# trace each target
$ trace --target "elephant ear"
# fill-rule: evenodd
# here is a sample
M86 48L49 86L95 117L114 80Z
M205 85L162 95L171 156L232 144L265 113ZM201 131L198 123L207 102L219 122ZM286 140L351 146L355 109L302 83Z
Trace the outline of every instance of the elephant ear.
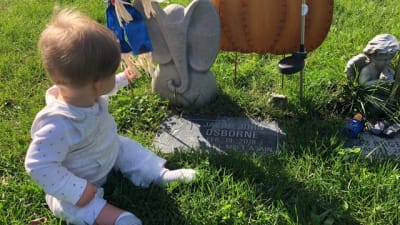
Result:
M219 16L213 4L208 0L198 0L189 5L187 9L186 16L188 16L187 37L187 49L189 65L190 65L192 69L199 71L208 71L214 62L218 54L220 47L220 25Z
M148 19L144 19L146 24L148 33L153 47L152 56L153 61L159 64L166 64L172 60L171 54L168 48L168 46L161 29L161 25L166 19L166 15L162 8L158 4L157 2L152 2L152 7L156 14ZM134 2L134 7L139 10L144 15L144 10L142 5L139 0Z

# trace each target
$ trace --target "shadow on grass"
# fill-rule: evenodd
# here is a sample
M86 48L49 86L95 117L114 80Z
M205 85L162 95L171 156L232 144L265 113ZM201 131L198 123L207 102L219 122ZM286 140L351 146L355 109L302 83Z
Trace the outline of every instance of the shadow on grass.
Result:
M349 212L343 209L343 202L340 198L333 196L328 196L324 193L322 188L300 182L286 172L285 161L285 157L278 154L274 154L262 156L254 154L250 154L237 152L231 152L228 154L222 154L214 152L175 152L169 160L173 162L180 161L189 161L197 158L197 160L207 160L209 164L207 170L218 171L225 171L225 174L218 174L218 176L228 175L232 174L234 182L249 182L251 186L255 189L256 198L261 200L266 209L271 210L271 214L280 212L273 224L299 224L303 225L314 224L360 224L351 216ZM244 202L238 203L246 215L256 215L260 213L255 210L254 205L248 205L253 200L244 199L240 199ZM202 180L201 185L208 182L212 183L217 181ZM215 220L211 220L208 224L221 224ZM241 224L236 221L222 224ZM229 198L231 193L226 193L225 198ZM269 224L261 222L257 221L257 224ZM209 184L212 186L219 184ZM286 218L288 214L290 219ZM191 224L199 224L197 223L188 223Z
M175 106L171 106L172 114L188 114L192 115L213 116L244 116L246 110L237 104L232 97L218 89L218 93L216 95L215 99L208 104L203 106L200 108L182 108Z
M105 189L105 199L111 204L133 213L142 220L143 224L150 225L152 224L157 225L182 224L189 224L181 213L173 197L163 188L155 185L151 185L147 188L135 187L128 179L124 178L122 174L118 172L112 172L107 182L104 187Z
M338 224L356 224L352 217L345 212L341 210L342 206L340 199L332 199L330 203L323 200L321 196L325 194L318 191L309 191L310 187L306 187L303 183L297 181L285 172L285 161L276 157L266 158L263 162L262 167L255 165L248 157L244 157L239 154L227 156L229 160L222 157L216 157L212 164L217 167L222 167L232 171L236 179L251 179L257 187L258 194L267 199L273 199L273 201L282 201L286 207L293 221L295 221L299 224L323 224L324 221L331 220Z

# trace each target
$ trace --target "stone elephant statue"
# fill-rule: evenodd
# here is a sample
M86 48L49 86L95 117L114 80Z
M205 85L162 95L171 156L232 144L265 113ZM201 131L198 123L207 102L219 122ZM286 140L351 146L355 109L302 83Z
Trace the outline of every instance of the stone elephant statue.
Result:
M219 16L213 4L208 0L194 0L186 7L176 4L171 4L162 9L158 3L153 2L152 4L155 14L146 20L147 29L153 46L152 59L157 65L155 72L152 78L152 91L159 94L164 98L169 99L173 104L185 107L200 107L208 103L215 98L217 88L214 75L210 70L218 54L220 47L220 29ZM134 6L143 13L143 8L139 1L135 1Z

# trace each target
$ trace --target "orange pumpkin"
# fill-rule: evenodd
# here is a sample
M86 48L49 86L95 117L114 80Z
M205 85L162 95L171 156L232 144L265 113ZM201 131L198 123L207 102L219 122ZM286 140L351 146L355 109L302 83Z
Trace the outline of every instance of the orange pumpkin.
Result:
M261 54L269 53L274 54L283 54L295 52L299 50L300 43L301 21L301 0L211 0L219 12L221 24L221 50L232 51L247 53L253 52ZM333 15L333 0L306 0L309 9L306 16L305 33L305 43L306 51L309 52L319 47L326 37L329 31Z

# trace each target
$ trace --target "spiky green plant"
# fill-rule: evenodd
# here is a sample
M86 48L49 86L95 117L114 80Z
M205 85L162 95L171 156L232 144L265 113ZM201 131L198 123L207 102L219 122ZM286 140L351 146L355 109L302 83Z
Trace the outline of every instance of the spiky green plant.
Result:
M355 78L349 79L347 83L343 85L342 91L340 95L340 103L342 106L342 112L350 114L359 113L363 114L365 118L369 121L384 120L388 120L396 123L400 123L399 115L400 116L399 110L400 106L399 96L400 92L400 58L398 55L394 61L397 62L391 67L395 68L395 81L393 85L388 85L388 82L382 81L370 86L363 86L358 83L359 73L356 69Z

